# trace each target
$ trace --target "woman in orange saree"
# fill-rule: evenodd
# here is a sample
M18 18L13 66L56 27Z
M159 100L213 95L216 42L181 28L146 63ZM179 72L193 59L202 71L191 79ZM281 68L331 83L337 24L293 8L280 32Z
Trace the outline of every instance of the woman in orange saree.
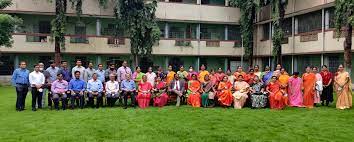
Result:
M187 92L188 96L188 104L192 105L194 107L200 107L201 105L201 97L200 93L201 85L199 81L197 79L197 75L193 74L192 77L192 81L191 79L188 83L188 88Z
M149 107L151 97L151 93L152 87L151 83L147 81L147 76L145 75L143 75L142 79L143 80L139 83L138 94L137 98L139 107L143 109Z
M334 81L334 87L337 95L337 99L336 108L341 110L348 109L352 107L352 96L351 81L349 73L345 71L343 65L340 65L338 69L337 75L335 76Z
M271 109L283 109L285 106L285 100L283 94L286 93L282 91L280 87L281 86L277 80L277 78L276 76L272 76L272 77L266 88L266 90L269 94L269 98L270 106Z
M228 77L226 76L224 76L222 81L219 84L217 89L218 91L217 95L219 103L223 106L231 106L232 100L233 102L233 97L231 92L232 86L233 85L229 82L228 81Z
M279 77L278 81L279 80L281 90L286 94L289 94L288 93L288 84L290 76L288 74L285 69L286 68L281 68ZM284 97L285 101L284 99L286 105L289 105L288 98L288 96L286 95Z
M176 72L173 71L172 65L169 65L168 68L168 72L166 78L166 82L169 87L171 81L173 80L176 73Z
M306 67L306 73L304 73L302 77L303 81L303 88L304 96L303 105L308 108L313 108L314 106L314 100L315 90L316 76L315 74L311 72L311 68L310 67Z

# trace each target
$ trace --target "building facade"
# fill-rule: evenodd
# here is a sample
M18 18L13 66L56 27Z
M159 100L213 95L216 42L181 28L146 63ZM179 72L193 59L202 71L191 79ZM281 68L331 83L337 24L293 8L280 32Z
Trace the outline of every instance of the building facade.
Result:
M228 0L159 0L156 14L161 32L161 39L153 48L153 55L152 60L142 60L155 67L160 66L165 68L171 63L176 70L179 65L198 67L202 64L206 64L210 70L220 67L234 71L241 62L243 53L240 28L239 24L240 12L238 8L230 7ZM343 38L337 39L333 30L334 0L290 0L286 10L285 37L282 52L284 56L284 65L289 72L296 71L302 71L306 65L319 66L323 64L328 65L333 72L339 64L343 62ZM69 62L72 68L76 59L81 59L85 65L89 62L105 64L114 63L119 65L124 59L132 64L132 58L130 54L130 41L123 30L117 40L112 35L113 3L108 3L106 7L100 7L97 0L84 0L83 5L82 21L78 21L74 9L68 9L68 20L65 50L62 50L63 59ZM23 19L23 25L13 35L14 43L12 48L0 48L2 53L0 67L0 80L8 80L11 73L17 66L19 61L27 61L30 69L36 62L43 62L48 66L47 62L54 57L54 45L50 40L51 21L54 17L55 5L47 0L13 0L13 5L1 11L15 15ZM272 43L271 39L272 33L271 14L270 7L266 6L261 9L257 15L254 44L255 64L262 66L271 65L272 57Z

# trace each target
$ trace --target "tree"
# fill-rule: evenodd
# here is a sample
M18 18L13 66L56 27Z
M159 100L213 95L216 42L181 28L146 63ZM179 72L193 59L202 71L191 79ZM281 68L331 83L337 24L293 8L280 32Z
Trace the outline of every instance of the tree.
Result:
M282 66L282 48L281 41L282 41L284 37L284 33L283 31L284 27L283 26L285 13L285 9L288 3L288 0L270 0L270 2L272 9L272 14L274 33L272 37L273 47L273 56L275 57L274 59L276 63L277 64L281 64Z
M258 9L260 2L260 0L231 0L230 3L233 6L240 8L241 16L240 20L242 37L244 48L245 46L245 53L244 55L247 60L248 60L249 64L249 66L253 66L253 37L254 27L253 23L255 18L256 13L256 9Z
M351 56L352 38L352 31L354 23L354 0L335 0L335 25L337 36L338 39L342 33L342 27L344 27L344 36L345 40L343 44L344 48L344 59L346 71L347 70L350 74L352 66L351 63L352 54Z
M131 52L134 58L134 63L136 66L139 65L139 57L141 58L146 57L150 58L152 51L152 47L160 38L161 33L157 24L155 13L157 5L157 1L155 0L145 3L144 0L119 0L119 4L117 4L116 9L116 18L123 22L122 26L123 25L129 35L130 39L131 48Z
M52 27L51 31L51 35L54 41L55 47L55 61L56 65L59 65L61 61L61 49L65 50L65 33L67 21L67 16L65 15L67 11L67 3L70 2L72 3L73 7L74 7L79 18L82 13L82 0L55 0L55 17L52 21L51 23Z
M16 25L18 25L22 23L22 20L16 17L12 16L8 14L0 14L0 46L11 47L13 42L12 37L12 33L14 32ZM3 9L11 5L13 1L9 0L0 0L0 9Z

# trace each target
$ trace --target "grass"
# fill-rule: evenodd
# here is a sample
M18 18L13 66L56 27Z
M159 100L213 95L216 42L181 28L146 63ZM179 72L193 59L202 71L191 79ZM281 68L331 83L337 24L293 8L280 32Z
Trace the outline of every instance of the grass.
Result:
M354 109L344 111L336 110L333 104L330 108L326 107L320 107L310 110L303 108L288 108L282 111L278 111L267 109L257 110L253 110L246 108L241 110L218 108L192 108L188 106L184 106L177 108L173 106L169 106L162 108L134 109L130 108L124 111L121 107L113 108L88 109L79 110L53 111L46 109L35 112L30 111L31 94L28 95L26 103L26 110L22 112L15 112L15 101L16 97L14 88L10 87L0 87L0 142L15 141L119 141L169 141L173 142L186 141L221 141L225 142L230 141L252 142L255 141L308 141L313 142L318 141L322 142L331 141L345 142L354 141Z

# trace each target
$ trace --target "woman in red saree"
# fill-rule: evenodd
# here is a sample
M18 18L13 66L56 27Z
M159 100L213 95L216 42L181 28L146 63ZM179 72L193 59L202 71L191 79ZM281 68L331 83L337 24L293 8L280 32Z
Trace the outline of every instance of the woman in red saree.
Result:
M285 106L285 100L284 93L286 93L281 90L281 86L277 80L277 78L276 76L272 76L272 77L266 88L266 90L269 94L269 98L270 106L271 109L283 109Z
M166 105L168 101L168 96L166 92L167 85L166 82L162 81L162 80L161 76L157 76L156 79L155 85L153 91L154 91L153 96L153 101L154 101L153 105L156 107L162 107Z
M217 95L219 103L223 106L231 106L232 101L233 103L233 98L231 90L233 86L229 81L228 83L228 77L226 76L224 76L222 81L219 84L217 89L218 91Z
M316 76L315 74L311 72L311 68L309 67L306 68L306 73L304 73L302 77L303 81L304 98L303 105L308 108L313 108L314 106L314 100L315 90Z
M194 73L192 76L192 81L191 79L188 83L188 88L187 92L188 96L188 104L192 105L194 107L200 107L201 105L201 97L200 93L201 85L199 81L198 82L197 77Z
M147 76L145 75L143 75L142 80L143 81L139 83L138 94L137 98L139 107L143 109L148 107L150 102L151 96L152 85L147 80Z

